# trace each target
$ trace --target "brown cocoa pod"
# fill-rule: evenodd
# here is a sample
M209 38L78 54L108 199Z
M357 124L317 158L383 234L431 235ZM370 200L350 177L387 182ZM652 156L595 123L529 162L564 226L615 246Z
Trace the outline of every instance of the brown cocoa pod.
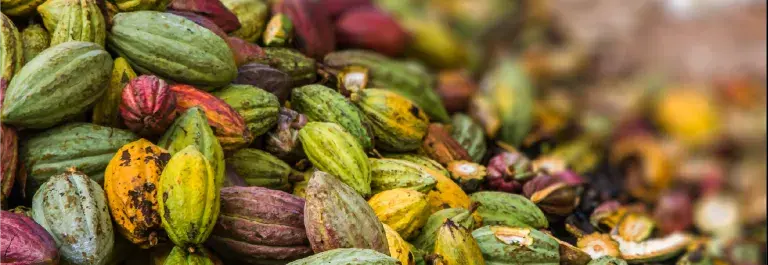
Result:
M462 70L444 70L439 73L436 90L438 94L441 98L447 111L452 112L457 112L466 110L468 108L471 97L478 89L477 84Z
M226 32L230 32L242 27L237 17L218 0L173 0L168 7L171 10L193 12L209 19Z
M291 0L285 0L281 1L276 1L272 9L274 13L283 13L291 20L294 25L295 33L294 45L304 54L317 60L322 60L325 55L335 50L335 39L332 22L327 12L325 7L321 1Z
M0 238L0 247L3 251L0 255L3 264L58 264L59 260L59 254L54 239L42 226L38 224L32 219L22 214L4 211L0 215L0 224L2 231Z
M266 65L258 63L248 63L238 67L238 77L232 82L235 84L245 84L254 86L265 90L277 96L281 103L288 99L291 89L290 85L291 83L290 76L284 72Z
M0 124L0 149L0 174L0 180L1 184L0 197L0 204L5 208L6 200L11 192L13 185L16 180L16 171L18 163L18 135L15 129L4 124Z
M419 152L422 152L430 158L445 166L447 166L451 161L462 160L471 161L471 158L468 153L450 134L440 123L431 123L428 128L428 130Z
M130 81L125 87L122 92L122 101L120 105L120 113L126 126L132 131L141 136L148 137L162 135L173 122L176 116L176 98L165 81L153 75L142 75Z
M348 11L344 13L336 20L335 25L337 42L342 46L353 48L360 48L369 49L390 56L395 57L401 55L404 51L408 42L409 36L407 32L389 15L375 8L369 7L364 7Z

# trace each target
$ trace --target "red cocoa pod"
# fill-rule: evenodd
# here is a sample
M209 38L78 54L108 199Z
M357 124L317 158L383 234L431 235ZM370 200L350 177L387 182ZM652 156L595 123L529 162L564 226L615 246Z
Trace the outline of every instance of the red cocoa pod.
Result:
M163 134L172 123L176 116L176 97L170 90L169 86L164 80L152 75L142 75L130 81L125 87L122 92L122 100L119 109L125 124L130 130L141 136L150 137Z
M59 260L59 254L54 240L50 234L41 226L33 220L25 215L6 211L2 211L0 215L0 227L2 227L2 233L0 233L0 250L1 248L0 259L3 264L58 264Z
M522 182L526 179L532 177L534 174L530 160L523 154L519 152L503 152L494 156L490 159L486 168L487 172L486 183L486 189L491 190L509 192L514 193L519 192L522 187Z
M0 193L0 201L3 206L5 206L5 201L11 193L11 189L16 179L16 173L18 157L18 135L14 128L11 127L4 124L0 124L0 142L1 146L0 153L0 182L2 183Z
M241 66L250 62L259 61L266 61L266 54L262 48L255 44L246 41L240 38L236 37L227 37L226 39L235 58L236 65Z
M237 17L218 0L173 0L168 7L171 10L192 12L203 16L209 19L226 32L230 32L236 30L241 27L241 25Z
M215 34L226 40L228 36L226 32L210 19L202 15L188 11L184 11L170 10L166 12L184 17L194 22L199 25L204 27L208 29Z
M284 13L293 23L296 35L293 42L297 49L307 56L321 61L325 55L335 50L335 39L332 22L327 12L325 7L321 1L299 0L284 0L275 2L272 9L274 13Z
M438 80L436 89L442 100L447 111L452 112L457 112L466 110L468 108L471 97L478 89L477 85L463 70L447 70L439 72Z
M277 96L281 103L287 100L291 92L290 88L291 80L288 74L279 70L263 64L255 63L248 63L238 67L238 77L232 82L235 84L245 84L254 86L265 90Z
M222 147L226 151L231 151L247 145L253 141L253 137L247 128L243 117L234 109L224 101L206 92L189 85L179 84L174 84L169 87L176 97L176 109L180 114L192 107L198 106L204 110L207 119Z
M335 21L336 37L339 45L352 48L359 48L370 49L389 56L398 56L403 53L410 37L406 31L389 15L375 8L367 7L362 7L344 13Z
M251 187L226 187L221 189L221 207L220 214L213 232L206 243L224 258L250 264L271 264L290 261L307 256L313 253L310 247L304 225L304 200L286 192L255 186Z
M372 1L368 0L322 0L323 4L325 7L329 16L334 20L348 11L358 8L363 7L374 7Z

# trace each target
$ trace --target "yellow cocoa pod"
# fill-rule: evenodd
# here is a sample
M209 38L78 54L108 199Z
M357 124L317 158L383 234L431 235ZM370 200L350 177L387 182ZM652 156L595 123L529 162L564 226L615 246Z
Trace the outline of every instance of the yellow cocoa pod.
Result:
M469 230L462 226L454 223L450 218L441 226L436 237L434 253L435 257L433 264L438 265L484 265L485 263L483 256L478 244Z
M676 139L680 140L684 143L693 146L710 143L718 136L721 129L720 124L719 110L711 97L704 92L693 88L682 88L680 89L671 89L661 96L657 104L655 111L655 118L663 130Z
M144 139L140 139L125 145L118 150L108 165L105 172L104 187L109 207L114 220L117 225L117 230L127 239L133 243L145 248L156 245L158 233L161 229L161 219L158 211L157 188L162 171L171 157L167 151Z
M370 122L376 139L375 146L380 149L395 152L405 152L415 150L422 144L422 140L426 134L429 121L423 110L409 99L394 92L382 89L365 89L351 94L350 98L360 109Z
M101 99L94 105L92 117L93 123L100 125L111 127L120 128L124 127L123 122L119 114L119 106L122 101L122 97L121 97L123 89L128 83L132 79L136 78L136 74L127 61L127 60L122 57L118 57L113 62L113 67L110 79L105 92Z
M448 177L438 172L431 169L426 169L437 181L435 188L427 194L427 200L430 205L432 213L442 209L459 207L469 209L470 207L471 201L469 197L461 188L461 187Z
M424 194L415 190L407 188L398 188L381 192L373 196L368 202L381 222L389 226L400 234L403 238L409 239L416 235L416 233L426 222L431 212Z
M402 238L396 231L386 224L383 224L390 252L390 256L400 261L402 265L415 265L415 259L414 255L411 251L411 245Z

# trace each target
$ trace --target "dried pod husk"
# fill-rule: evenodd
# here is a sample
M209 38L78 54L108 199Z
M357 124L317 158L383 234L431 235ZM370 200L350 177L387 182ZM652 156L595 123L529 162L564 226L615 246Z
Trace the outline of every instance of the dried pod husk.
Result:
M436 255L435 264L452 264L481 265L485 264L483 254L477 242L472 236L471 231L464 227L455 223L449 219L438 230L435 242L434 254Z
M256 43L263 31L266 23L266 19L269 11L266 3L258 0L220 0L237 18L241 26L234 31L226 30L232 35L252 43Z
M258 187L229 187L221 189L221 211L213 232L206 244L226 259L251 264L271 264L295 260L312 254L312 250L309 245L304 225L304 200L284 192Z
M291 42L293 37L294 31L293 23L291 21L286 15L278 13L272 16L266 26L265 30L263 34L263 42L266 46L271 47L278 47L285 46Z
M504 57L499 63L489 74L483 82L482 87L483 92L492 100L500 119L500 126L498 134L496 138L506 143L516 146L520 145L532 127L533 119L534 89L527 76L523 67L517 61ZM514 94L514 98L509 96Z
M44 50L50 47L50 36L48 32L39 24L35 23L28 26L21 32L22 44L23 44L22 51L23 49L24 62L29 62L36 56Z
M587 253L594 260L604 256L619 257L621 256L621 252L619 248L619 243L613 240L610 235L597 233L591 233L593 234L586 235L578 239L577 243L577 247Z
M5 1L3 1L3 13L0 14L0 51L3 55L0 59L0 78L6 82L10 82L13 76L18 72L19 72L24 64L23 47L22 36L12 21L5 14Z
M213 169L207 159L198 149L195 145L191 145L174 154L168 162L160 177L158 191L158 207L161 214L162 225L171 241L176 245L184 248L191 252L195 252L196 248L205 241L212 232L219 214L220 206L220 194Z
M291 90L291 80L288 74L282 71L260 63L248 63L238 67L238 77L232 82L235 84L240 84L251 85L265 90L277 96L280 102L284 102L289 98Z
M104 191L97 183L81 172L71 171L53 177L43 184L32 200L33 219L48 231L54 240L63 260L72 264L104 264L114 246L114 233Z
M183 112L192 107L198 107L202 109L207 118L208 124L212 127L217 138L223 149L228 151L235 150L241 147L246 146L252 142L253 138L246 125L244 118L231 106L223 100L218 98L211 94L188 85L177 84L171 85L170 89L176 97L177 112Z
M363 265L398 265L402 264L398 260L387 255L370 249L356 248L340 248L321 252L318 253L309 257L294 261L287 264L288 265L311 265L334 264Z
M359 193L361 196L366 197L370 195L371 191L370 185L371 181L370 166L366 155L362 147L357 140L340 126L334 123L318 122L308 122L299 132L299 137L307 157L315 167L336 177Z
M647 202L655 202L658 198L661 192L668 188L671 184L671 161L658 141L647 136L639 135L638 136L626 137L614 144L612 148L610 162L621 170L625 170L626 177L625 186L628 192L633 196Z
M544 175L539 175L524 184L523 189L523 194L539 207L545 213L555 217L555 219L565 217L571 214L580 202L582 186L571 185L557 178L546 174Z
M295 39L294 46L304 54L317 60L321 60L325 55L335 50L336 39L334 35L333 25L322 2L316 1L287 0L277 1L272 7L272 12L285 14L293 23L295 30Z
M522 187L522 182L534 176L534 173L531 165L531 161L523 154L519 152L503 152L496 155L489 160L487 167L487 177L486 188L490 190L509 192L519 192Z
M559 245L560 264L569 265L585 265L589 263L593 259L587 253L580 249L574 246L567 242L563 241L552 235L548 232L544 231L550 238L556 241Z
M492 191L483 191L474 193L470 196L473 203L480 203L476 213L483 218L483 225L502 225L518 227L547 228L549 224L545 215L536 205L524 197L516 194Z
M479 190L486 177L486 168L483 166L472 162L461 160L456 160L448 163L447 168L450 173L451 179L458 184L465 192L470 193Z
M693 217L693 208L690 197L685 191L672 191L661 195L658 202L654 208L653 217L656 223L656 225L663 234L669 234L673 232L683 231L687 229L691 226Z
M120 107L120 114L123 119L126 126L132 131L141 136L148 137L153 137L163 134L172 123L176 117L176 97L164 80L152 75L142 75L132 80L123 88Z
M624 260L616 257L608 256L602 256L602 257L595 259L591 260L587 265L627 265L628 263Z
M325 57L323 63L329 67L336 69L343 69L349 66L359 66L369 69L369 78L368 87L387 89L405 97L420 107L433 120L437 122L448 122L449 118L448 114L443 105L442 101L433 88L434 81L424 67L415 67L404 62L391 59L381 54L375 52L364 50L347 50L330 53Z
M308 122L306 116L290 109L281 107L278 114L278 120L276 128L267 133L266 150L281 159L287 162L292 163L299 161L301 159L306 157L299 138L299 131Z
M495 264L496 263L504 264L511 263L534 264L560 264L559 246L558 242L546 234L537 230L530 228L525 228L493 225L482 227L473 231L472 235L477 242L486 262Z
M26 0L22 1L12 0L4 0L0 3L3 7L2 13L9 16L18 17L28 16L34 13L37 7L46 1L40 0Z
M421 250L431 253L434 249L434 245L438 231L443 224L449 219L453 222L466 228L472 230L476 224L471 211L465 208L446 208L431 214L422 228L419 234L414 238L412 242L415 247Z
M94 106L93 111L92 122L95 124L118 128L125 126L120 116L119 109L122 102L122 96L123 90L128 83L137 76L125 58L119 57L114 60L111 74L107 88L102 97Z
M368 203L382 223L388 225L404 238L409 239L416 235L416 233L426 222L431 212L424 194L412 189L402 188L398 188L380 192L369 199Z
M218 183L223 186L225 170L224 154L222 148L207 121L205 111L198 107L192 107L181 114L174 122L161 138L158 142L159 146L165 149L172 155L191 145L196 146L198 150L204 154L214 171Z
M2 239L0 242L0 247L4 250L0 256L4 263L13 264L58 264L59 260L59 254L54 240L46 230L29 217L22 214L4 211L0 215L0 222L3 228Z
M626 241L616 235L611 236L618 244L620 252L620 257L630 263L643 263L663 261L676 256L683 252L692 241L692 235L677 232L661 238L650 239L640 242L634 242Z
M647 215L639 213L629 213L622 218L615 228L616 232L623 240L633 242L642 242L650 237L655 227L655 222Z
M375 138L375 143L376 147L387 151L400 152L411 151L418 148L427 133L428 119L424 112L410 100L393 92L381 89L365 89L351 94L351 99L360 109L370 122Z
M83 123L72 123L53 128L19 142L19 158L23 166L24 173L19 173L27 176L26 194L33 195L39 186L45 182L52 176L64 172L73 166L99 183L103 183L104 171L115 152L124 145L139 139L129 131Z
M209 30L218 36L227 41L231 48L236 60L238 59L236 50L234 46L235 46L229 38L226 32L217 25L209 18L203 15L189 11L169 10L165 12L172 14L180 16L186 18L190 20L196 24L201 26Z
M248 148L244 148L237 151L226 159L227 168L237 175L242 178L247 186L256 186L285 191L291 190L291 180L301 177L300 173L296 172L287 164L278 158L262 150Z
M106 23L104 17L95 0L66 0L63 6L62 14L58 19L55 28L47 28L51 33L50 46L55 46L58 44L70 41L77 41L92 42L104 47L106 35Z
M329 122L338 124L355 137L364 150L369 150L373 148L372 139L365 123L365 117L358 108L343 96L332 89L321 85L307 85L293 89L291 96L291 107L297 111L304 114L310 121L325 122Z
M369 78L368 69L364 67L354 66L348 66L343 69L337 74L337 78L336 82L339 93L347 97L349 97L352 93L366 88Z
M438 123L431 123L428 127L426 135L421 145L419 152L423 153L427 156L445 166L447 166L450 162L458 160L471 160L471 158L466 150L454 139L451 136L444 126Z
M363 198L354 189L327 173L320 171L315 171L310 180L306 191L305 216L304 222L308 238L313 250L317 253L340 248L368 248L388 255L389 251L383 226L376 216L373 210Z
M451 137L465 149L474 163L480 163L485 155L487 148L485 136L482 127L466 114L458 113L453 116L451 122Z
M400 261L401 265L415 265L415 259L414 255L411 250L412 246L399 235L397 231L396 231L386 224L383 224L390 252L390 256Z
M1 184L0 193L0 206L1 204L4 210L7 202L6 200L11 193L11 189L16 181L18 158L18 135L15 129L9 126L0 123L0 180Z
M235 62L238 67L251 62L260 62L266 60L266 54L263 49L259 46L237 37L225 37L235 57Z
M434 177L437 182L434 189L427 193L427 198L433 212L437 211L441 209L450 208L461 207L469 209L471 205L470 197L461 189L462 188L447 176L433 170L424 168L428 173Z
M225 32L230 32L241 28L241 24L236 15L231 11L219 0L173 0L168 5L169 10L191 12L200 15L210 20L221 29ZM134 10L124 10L118 3L118 7L123 11L136 11Z
M464 70L443 70L438 74L437 81L436 90L445 105L447 111L452 112L457 112L466 110L469 105L470 99L478 89L477 84L472 80Z
M360 7L348 11L341 14L335 21L335 32L338 44L347 47L373 50L379 53L392 57L396 57L402 55L410 38L409 34L388 14L376 8L368 7Z
M435 171L449 177L450 172L444 167L437 162L425 156L416 154L406 153L390 153L385 155L386 158L398 159L408 161Z
M165 150L144 139L140 139L121 147L116 153L107 167L105 173L104 187L109 207L116 224L118 232L133 243L146 248L156 245L162 231L160 215L158 211L157 190L160 176L171 155Z
M214 92L213 95L221 99L238 112L244 119L247 128L253 137L261 136L276 124L280 105L276 96L262 89L248 85L229 85L221 90Z
M383 191L400 188L409 188L426 194L434 188L437 182L433 176L422 166L405 160L385 158L380 159L374 158L369 158L371 173L371 189L373 194L377 194Z

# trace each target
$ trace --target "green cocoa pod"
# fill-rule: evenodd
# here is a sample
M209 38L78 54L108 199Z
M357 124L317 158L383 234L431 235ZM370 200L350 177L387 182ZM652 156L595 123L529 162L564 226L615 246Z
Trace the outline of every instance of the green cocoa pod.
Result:
M436 186L436 179L421 166L417 164L404 160L384 158L383 159L369 158L371 170L371 185L372 193L376 194L380 192L397 188L410 188L426 194Z
M371 179L369 161L362 147L356 139L339 125L334 123L318 122L308 122L299 132L299 137L304 151L312 164L320 170L339 178L343 182L347 184L364 197L370 196L371 190Z
M111 48L130 62L134 69L142 73L151 73L177 82L196 86L201 89L209 90L229 84L237 76L237 70L232 52L226 42L220 37L209 30L181 16L153 11L135 11L137 12L119 13L113 17L113 25L107 39Z
M203 154L198 151L196 146L192 145L183 149L172 156L162 173L159 182L158 193L158 210L161 214L162 224L170 239L176 246L194 250L207 239L212 232L218 216L220 207L219 186L217 185L213 169Z
M546 217L542 211L532 202L526 198L520 195L502 192L490 191L482 191L471 194L470 197L473 203L480 203L476 213L481 216L483 220L483 225L501 225L517 227L548 228L548 222Z
M275 125L277 121L280 104L276 96L262 89L248 85L236 85L232 84L212 94L223 100L238 112L244 118L247 127L253 137L257 137L265 133Z
M54 175L60 174L73 166L99 183L103 182L104 172L112 157L122 146L138 139L136 135L129 131L85 123L71 123L47 130L20 142L19 152L20 160L23 164L27 174L27 194L34 194L38 187Z
M278 158L262 150L248 148L244 148L237 151L225 160L227 168L232 170L232 172L243 179L248 186L256 186L285 191L290 191L291 187L290 179L303 179L301 173L295 171L287 164Z
M195 145L200 152L203 153L214 170L218 184L224 185L224 180L225 166L223 150L207 121L204 111L198 107L192 107L178 117L161 138L158 143L159 146L165 149L172 155L190 145Z
M11 20L0 12L0 77L8 83L14 75L19 71L20 71L24 63L22 44L22 37L18 30ZM3 9L5 4L3 1ZM4 8L2 12L6 12Z
M478 244L485 260L487 264L560 264L559 245L557 241L544 233L535 229L504 226L485 226L473 231L472 235Z
M107 85L112 67L112 60L110 55L99 46L93 43L72 41L47 49L25 65L11 81L8 86L2 108L2 119L4 123L31 128L48 128L70 118L74 118L88 109L101 97Z
M488 90L483 92L490 98L497 111L501 121L500 129L496 135L497 139L514 146L519 146L532 128L533 120L534 90L523 67L520 62L508 58L504 58L495 69L490 72L486 80Z
M408 244L411 252L413 254L414 260L414 265L427 265L425 258L426 252L418 248L411 244Z
M43 184L32 200L32 211L33 219L47 230L53 238L64 261L73 264L106 264L108 257L114 248L114 233L104 191L100 185L81 172L71 171L52 177Z
M175 245L171 251L165 259L163 265L214 265L214 262L206 255L202 253L190 253L185 249Z
M408 161L438 172L443 174L445 176L450 176L450 172L444 167L436 161L422 155L413 154L405 153L390 153L384 155L386 158L390 158L403 160Z
M105 20L97 4L96 0L69 0L62 8L64 9L54 28L48 28L48 32L52 32L51 36L50 45L55 46L61 43L72 41L92 42L104 47L104 43L106 36L106 25Z
M221 0L221 3L236 16L241 25L240 28L230 33L233 36L235 36L252 43L256 42L259 38L264 30L268 13L268 8L266 3L261 0Z
M132 78L136 78L136 74L125 59L120 56L113 61L113 68L107 88L101 99L94 105L92 117L92 122L95 124L118 128L124 127L123 121L119 114L119 106L122 101L122 91Z
M291 107L308 117L309 121L330 122L338 124L355 137L365 150L370 150L373 146L368 130L366 129L365 118L358 108L343 96L332 89L321 85L307 85L302 87L296 88L292 91L291 100Z
M366 87L381 88L390 90L409 99L425 111L431 119L442 122L448 122L449 118L448 114L440 98L434 89L434 80L423 68L417 67L413 67L403 62L390 59L385 56L371 51L357 50L346 50L342 51L333 52L325 56L324 60L324 64L335 69L340 70L348 66L361 66L367 68L369 72L369 79Z
M112 0L119 11L124 12L128 12L144 10L165 11L168 4L169 4L170 0Z
M628 263L624 260L619 258L606 255L596 259L591 260L587 265L627 265Z
M381 89L366 89L352 93L351 99L367 118L371 125L374 136L375 135L376 147L387 151L400 152L412 151L418 148L422 144L422 140L427 133L428 119L421 109L408 99L393 92Z
M24 61L27 62L31 61L31 60L44 50L50 46L50 37L48 32L39 24L31 24L21 32L22 36L23 49Z
M44 27L51 33L54 31L59 19L65 15L65 8L71 0L52 0L48 1L45 1L36 8L41 17L43 21Z
M470 117L468 115L461 113L457 113L452 118L451 136L465 149L466 149L473 161L473 162L480 163L485 155L487 148L485 136L483 128Z
M475 225L475 221L472 215L472 212L463 208L448 208L437 211L430 216L425 225L422 227L421 231L411 243L417 248L430 254L434 250L434 246L438 231L448 218L456 224L464 227L469 230L473 229Z
M341 248L318 253L309 257L298 260L288 263L288 265L310 265L333 264L356 265L397 265L401 263L398 260L389 256L370 249L348 248Z
M315 60L305 56L297 50L287 48L271 47L265 47L263 49L267 57L267 62L270 66L288 74L291 80L291 86L296 87L309 84L314 83L316 79L316 69Z
M45 0L0 0L0 6L2 6L2 13L9 16L17 17L21 17L28 16L34 13L37 7L41 4L45 2Z

